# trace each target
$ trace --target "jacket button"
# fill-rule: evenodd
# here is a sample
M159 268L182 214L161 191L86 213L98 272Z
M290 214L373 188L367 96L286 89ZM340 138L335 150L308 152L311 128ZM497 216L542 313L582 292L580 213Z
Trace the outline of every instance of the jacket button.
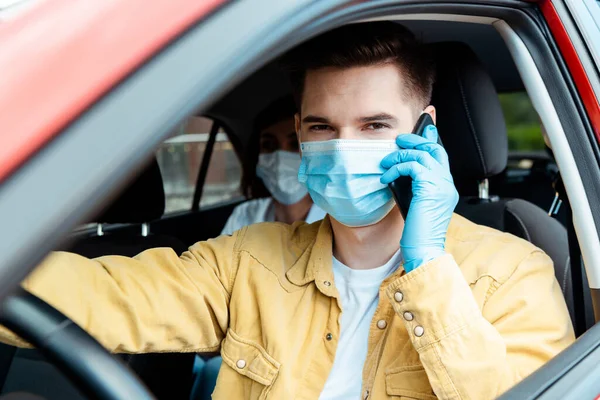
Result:
M404 312L403 316L405 320L410 321L411 321L415 318L414 317L412 313L407 311L408 312Z
M424 328L421 326L417 326L414 328L414 332L415 336L419 337L423 336L424 332Z
M399 291L396 291L394 295L394 300L395 298L396 302L401 302L403 299L403 293Z
M331 341L333 337L331 333L327 333L326 336L326 340Z
M324 281L324 285L327 286L331 286L331 282L329 281Z
M243 369L246 365L246 364L245 360L241 359L237 361L236 365L239 369Z
M377 327L382 330L386 328L387 324L387 322L386 321L382 319L382 320L377 321Z

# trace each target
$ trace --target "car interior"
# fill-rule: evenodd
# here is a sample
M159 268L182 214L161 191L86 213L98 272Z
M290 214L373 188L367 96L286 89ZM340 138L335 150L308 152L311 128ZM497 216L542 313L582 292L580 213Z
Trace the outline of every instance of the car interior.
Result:
M456 212L475 222L519 236L544 250L553 260L557 279L563 292L573 321L577 319L570 268L580 268L586 282L584 268L570 263L568 203L552 213L557 193L562 202L560 175L551 150L545 145L540 123L535 137L537 149L511 148L509 132L501 97L516 94L527 98L525 88L508 48L493 26L456 21L408 20L402 22L430 47L435 57L437 76L432 102L438 113L438 130L449 156L453 176L461 197ZM254 116L273 100L291 91L286 78L275 61L264 66L230 91L201 115L189 119L202 118L194 127L188 120L158 149L155 156L102 212L75 231L61 250L68 250L87 257L110 255L132 256L152 247L171 247L179 254L195 242L218 236L234 207L244 201L238 185L241 174L241 164ZM0 394L23 391L40 395L49 400L59 399L72 400L85 398L66 378L37 351L0 345ZM158 399L189 399L193 383L192 368L195 354L146 354L121 356L128 366L135 372ZM585 285L585 310L582 314L587 328L595 323L589 294ZM175 184L171 169L177 171L181 182Z

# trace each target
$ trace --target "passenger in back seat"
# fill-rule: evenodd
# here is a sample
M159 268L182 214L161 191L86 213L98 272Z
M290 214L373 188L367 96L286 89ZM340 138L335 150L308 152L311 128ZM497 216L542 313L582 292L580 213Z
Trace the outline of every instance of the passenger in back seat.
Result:
M222 234L231 234L245 226L261 222L282 222L290 224L297 221L315 222L324 218L325 212L313 203L305 186L298 181L298 169L300 165L299 145L294 126L294 116L296 109L293 96L277 99L257 116L245 155L243 166L242 191L246 197L252 199L236 207L223 229Z
M53 253L23 283L24 288L59 309L112 352L220 352L223 360L213 399L357 399L380 400L397 398L494 399L575 341L567 308L549 256L524 239L473 223L453 213L458 200L445 149L437 143L437 129L430 124L422 137L410 133L420 115L426 111L435 122L437 110L430 104L435 73L428 54L409 30L394 22L370 22L347 25L313 39L293 52L288 63L299 108L294 121L303 156L298 179L305 184L313 201L329 214L321 223L257 224L196 244L180 256L168 248L150 249L132 258L108 256L92 259L64 252ZM387 185L402 176L411 176L413 196L406 219L400 212ZM14 345L24 343L1 328L0 339Z

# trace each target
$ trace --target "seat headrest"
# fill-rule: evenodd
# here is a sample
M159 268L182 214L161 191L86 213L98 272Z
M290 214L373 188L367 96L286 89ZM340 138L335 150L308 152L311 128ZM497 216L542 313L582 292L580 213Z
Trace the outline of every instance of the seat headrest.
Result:
M163 215L165 207L165 196L162 177L157 160L154 158L151 162L137 177L134 181L130 183L114 202L97 218L95 222L102 223L145 223L159 218Z
M437 126L450 160L451 170L456 182L477 181L499 174L507 167L508 141L504 117L498 96L491 78L478 58L468 45L458 42L443 42L430 45L437 66L437 79L434 86L432 102L437 111Z

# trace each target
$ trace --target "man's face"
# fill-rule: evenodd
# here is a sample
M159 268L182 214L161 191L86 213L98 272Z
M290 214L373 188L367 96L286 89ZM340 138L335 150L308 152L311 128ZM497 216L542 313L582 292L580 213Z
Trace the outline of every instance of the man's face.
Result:
M296 114L296 128L300 142L339 139L395 139L399 133L410 133L421 110L417 110L415 103L406 97L403 87L402 75L398 67L392 64L382 64L374 66L344 68L325 68L309 71L306 74L300 114Z

